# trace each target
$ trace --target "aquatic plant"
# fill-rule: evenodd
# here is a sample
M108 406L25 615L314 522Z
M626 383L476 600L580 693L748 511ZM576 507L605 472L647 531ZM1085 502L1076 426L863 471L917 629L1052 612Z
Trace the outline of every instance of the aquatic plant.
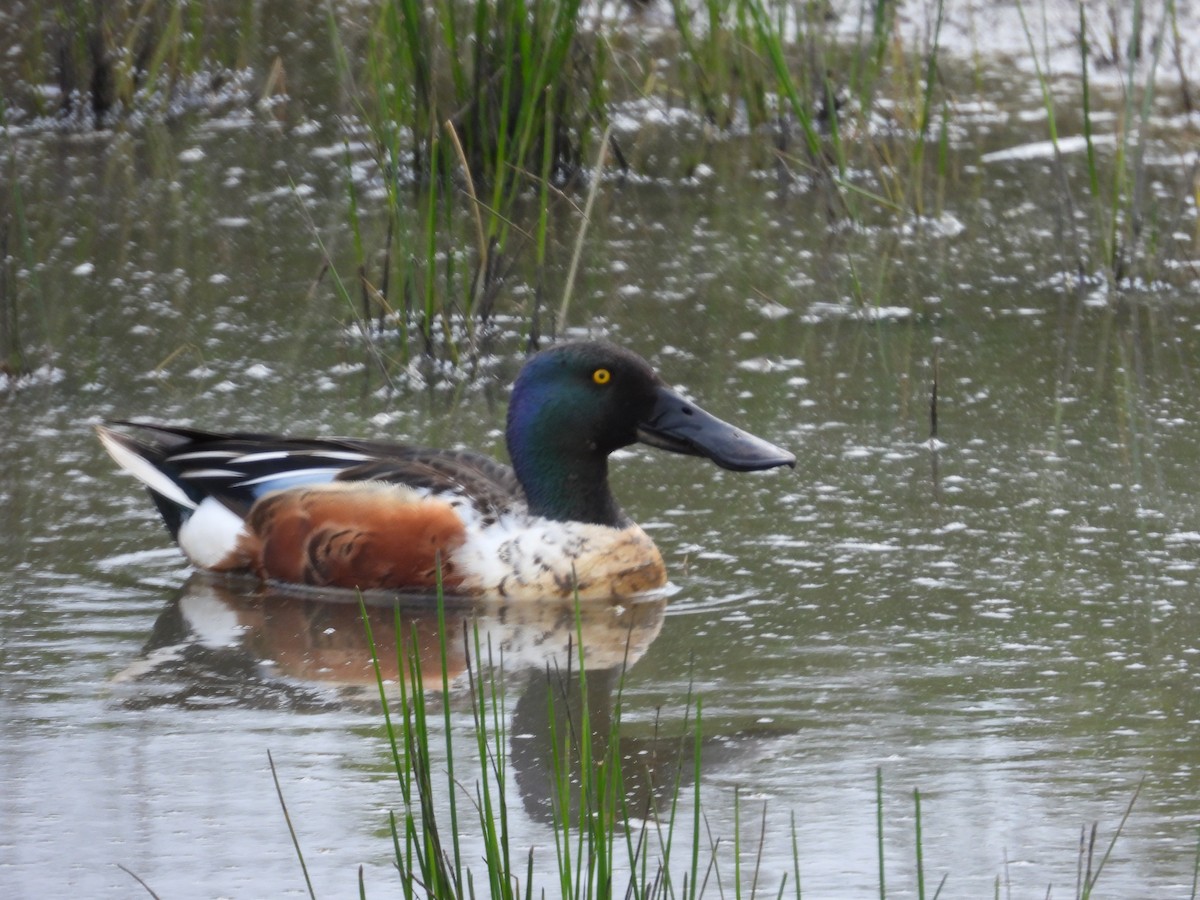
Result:
M688 0L671 0L670 4L675 28L682 52L679 89L686 104L696 106L707 122L719 129L738 127L756 129L772 119L769 98L771 70L759 53L756 25L757 19L768 14L760 0L703 0L700 10L694 10Z
M1151 133L1150 116L1156 95L1157 74L1169 18L1164 16L1150 42L1150 59L1140 84L1137 79L1141 50L1131 44L1125 74L1124 103L1117 121L1116 152L1106 179L1101 172L1095 145L1089 71L1088 27L1085 8L1081 3L1079 36L1084 132L1086 140L1090 191L1093 204L1093 225L1098 242L1099 261L1115 285L1134 273L1145 274L1152 257L1156 254L1158 216L1150 214L1147 205L1155 201L1147 183L1146 152ZM1141 2L1136 2L1132 12L1139 29L1144 13Z
M439 590L439 652L442 663L440 684L428 685L422 673L421 649L396 618L396 642L401 678L396 686L386 684L365 607L361 610L372 653L386 736L401 797L401 809L388 817L395 861L405 897L530 897L536 865L533 849L522 853L513 846L505 796L511 768L503 663L494 647L481 645L478 630L448 637L444 601ZM554 860L548 874L563 897L699 897L711 877L719 877L715 859L719 842L710 846L705 869L700 784L702 705L698 699L687 702L673 779L656 785L648 771L628 780L636 760L623 758L618 738L622 719L624 674L619 675L607 723L593 720L581 619L577 620L565 667L546 670L550 796L549 823L554 842ZM449 642L461 639L465 644L475 746L481 764L476 785L461 785L454 773L455 747L450 720ZM459 838L472 824L459 805L458 792L468 794L483 847L483 872L471 868ZM444 772L437 772L429 719L440 709L445 743ZM736 892L741 894L740 802L735 794L733 850ZM688 846L676 847L685 784L692 787ZM798 851L792 824L796 897L800 897ZM678 877L671 861L676 848L686 854ZM649 794L634 789L634 783L649 779ZM782 896L787 875L778 888Z
M28 373L30 367L22 334L21 307L21 284L16 271L18 258L28 273L29 285L35 293L39 291L37 268L35 264L15 150L9 143L5 128L4 153L0 163L9 170L2 182L7 188L0 196L0 385ZM6 107L0 98L0 124L5 123Z
M126 1L100 3L83 0L64 0L32 9L26 57L26 81L30 86L51 82L57 87L57 109L51 109L44 93L32 90L27 98L39 115L54 115L70 122L106 128L134 111L161 115L170 113L176 104L204 105L234 79L233 69L246 55L246 42L254 39L255 29L248 27L254 4L243 3L234 28L213 27L224 18L211 0L190 0L167 4Z
M579 642L565 671L545 672L553 688L547 693L551 765L551 810L558 886L563 897L612 896L620 856L616 848L624 843L632 887L637 895L646 895L651 887L643 854L648 837L644 826L634 845L635 829L630 829L616 727L620 724L620 688L608 733L595 733L587 697L586 661ZM439 825L438 798L431 752L424 683L415 645L402 643L407 682L400 685L399 711L390 714L382 680L378 682L392 757L404 804L402 817L390 819L396 862L406 897L414 895L419 884L432 896L459 897L475 895L474 874L465 863L459 839L462 821L455 798L460 789L453 772L454 745L449 720L449 686L443 665L440 692L446 746L445 805L449 810L449 828ZM488 897L515 897L532 890L535 855L513 853L504 791L509 769L502 660L491 658L495 648L481 646L477 632L460 636L470 646L468 676L477 752L482 763L472 798L483 843ZM444 628L439 632L441 659L447 658L447 637ZM655 881L669 880L669 872L660 868L651 873ZM578 690L577 702L563 692ZM439 616L444 626L444 601ZM643 882L634 889L640 871ZM698 855L699 831L694 838Z
M778 142L781 158L801 169L824 194L830 216L858 221L870 210L921 216L929 212L928 149L935 142L940 152L934 157L936 197L940 197L946 176L948 105L942 94L939 61L943 3L937 3L931 34L923 50L912 46L895 33L894 5L885 2L863 3L855 40L849 42L831 24L834 15L821 4L807 4L794 12L790 7L749 0L747 17L754 23L750 40L757 56L764 61L770 74L763 89L778 112L784 134L788 120L799 128L801 151L790 151L785 140ZM879 101L884 97L889 101L883 116Z
M350 202L363 316L396 322L403 358L413 334L425 352L458 358L462 342L475 346L478 325L488 322L519 254L533 252L532 293L521 309L528 341L536 345L543 323L551 235L575 232L576 262L610 145L620 166L627 162L606 128L610 98L618 87L629 88L626 71L651 72L650 57L675 44L680 50L664 84L652 77L631 86L636 96L656 92L694 107L719 134L770 133L779 165L794 165L823 196L831 218L859 220L865 207L923 216L929 204L929 160L936 166L936 197L942 197L948 157L947 106L938 89L938 28L925 52L909 54L894 33L894 13L880 0L861 19L858 45L848 46L831 25L832 13L820 4L791 5L763 0L672 0L673 30L621 49L643 61L612 73L608 61L615 40L602 21L583 29L578 2L562 4L536 0L444 0L430 7L407 0L385 2L366 39L365 77L359 78L336 20L330 19L342 77L366 122L387 195L384 244L373 276L368 275L355 196ZM564 190L582 171L600 134L587 204L582 213ZM570 265L557 312L546 317L551 333L565 324L577 269ZM888 104L895 127L880 133L876 121L877 99L890 89L904 100ZM800 131L800 151L790 148L793 129Z
M462 634L448 635L445 598L438 592L437 652L419 645L417 633L394 615L398 680L386 680L378 647L368 610L360 604L382 710L384 734L402 804L387 817L393 861L399 874L401 894L407 898L533 897L535 874L564 897L697 898L711 891L756 897L761 885L762 842L768 829L766 807L762 808L758 847L743 845L742 794L734 788L731 836L709 834L701 797L702 701L689 691L679 736L663 742L672 765L666 782L657 784L638 756L623 756L619 737L624 709L624 666L611 696L589 700L589 675L579 609L564 668L552 665L538 677L545 679L546 729L539 741L545 745L549 798L546 823L555 842L551 860L535 858L535 850L515 847L506 785L513 772L503 658L465 623ZM466 659L465 681L478 766L476 784L464 784L455 771L455 754L472 752L455 744L451 714L450 657ZM1075 897L1086 900L1095 889L1142 789L1138 784L1103 854L1097 849L1098 824L1081 832ZM913 889L919 898L940 898L951 874L944 871L931 896L927 891L922 794L912 790ZM884 825L886 819L883 769L875 770L879 897L886 898ZM790 817L791 870L782 874L773 895L803 897L795 816ZM316 895L272 760L272 777L310 896ZM732 860L732 873L722 874L718 860L723 846ZM432 685L424 674L432 658L441 661ZM449 653L452 642L463 641L464 657ZM611 710L604 717L592 717L597 709Z
M1096 51L1089 38L1090 27L1085 6L1080 3L1077 42L1079 54L1079 107L1086 152L1089 202L1081 209L1074 198L1066 173L1057 121L1057 104L1048 71L1041 61L1022 3L1017 3L1039 85L1060 183L1060 203L1063 209L1063 256L1073 258L1079 282L1099 274L1111 290L1134 278L1153 280L1164 249L1160 234L1167 221L1178 219L1186 200L1174 214L1161 208L1152 190L1147 163L1147 150L1153 133L1151 115L1157 96L1157 76L1168 29L1176 22L1174 2L1167 0L1155 32L1144 40L1145 10L1140 0L1130 10L1132 32L1125 47L1113 29L1109 53L1114 64L1123 65L1121 98L1115 119L1111 156L1105 152L1095 134L1099 99L1091 78ZM1188 102L1186 76L1182 82L1184 102Z
M463 322L472 338L475 323L489 319L503 282L511 236L536 245L539 264L544 261L547 236L553 225L551 186L568 183L579 177L595 128L605 124L605 43L580 32L580 0L477 0L469 5L447 0L430 6L410 0L383 3L367 41L365 78L358 82L344 52L340 67L369 129L379 170L389 174L385 260L380 284L399 284L404 303L397 303L384 288L373 294L378 310L393 311L399 306L419 312L418 328L426 350L432 350L436 324L452 356L456 354L452 318ZM459 247L474 245L474 258L467 264ZM398 176L407 170L411 191L401 188ZM414 249L406 254L391 252L396 245ZM522 201L531 192L537 197L532 207Z

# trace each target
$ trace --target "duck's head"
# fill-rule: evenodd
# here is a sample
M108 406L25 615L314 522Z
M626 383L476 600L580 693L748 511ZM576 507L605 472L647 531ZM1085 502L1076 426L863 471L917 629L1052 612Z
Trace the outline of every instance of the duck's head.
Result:
M514 467L527 495L531 512L554 519L616 524L623 518L607 486L606 463L609 453L639 441L671 452L705 457L730 470L748 471L795 464L795 455L713 416L671 389L641 357L617 346L597 341L561 344L531 357L516 379L509 407L506 436Z

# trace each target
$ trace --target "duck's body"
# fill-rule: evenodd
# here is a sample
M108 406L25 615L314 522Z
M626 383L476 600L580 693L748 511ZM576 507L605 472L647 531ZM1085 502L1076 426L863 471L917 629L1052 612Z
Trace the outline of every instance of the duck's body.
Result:
M514 386L506 434L513 468L473 452L436 450L379 441L296 439L250 434L217 434L179 427L122 423L150 435L145 442L101 425L99 436L114 459L146 484L174 538L193 565L216 572L250 572L262 579L321 587L430 591L440 582L448 593L536 599L567 596L628 596L664 586L667 577L661 556L649 537L620 510L607 486L607 457L613 450L639 440L679 453L707 456L725 467L744 470L794 464L792 455L714 418L671 391L640 357L609 344L564 344L530 358Z
M576 578L582 595L622 596L660 588L667 578L660 554L645 533L634 523L616 526L532 516L513 470L479 454L435 450L381 442L341 440L290 440L262 435L223 435L165 426L136 425L154 440L148 445L101 426L100 437L116 461L146 482L182 552L199 568L226 573L250 572L265 580L324 587L429 591L436 589L440 563L443 588L450 593L531 598L569 596Z

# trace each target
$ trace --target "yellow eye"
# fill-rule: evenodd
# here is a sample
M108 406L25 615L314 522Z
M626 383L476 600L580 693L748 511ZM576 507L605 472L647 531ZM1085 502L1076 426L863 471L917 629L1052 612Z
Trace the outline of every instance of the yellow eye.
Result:
M605 368L598 368L593 372L592 377L593 381L598 385L606 385L611 379L611 372Z

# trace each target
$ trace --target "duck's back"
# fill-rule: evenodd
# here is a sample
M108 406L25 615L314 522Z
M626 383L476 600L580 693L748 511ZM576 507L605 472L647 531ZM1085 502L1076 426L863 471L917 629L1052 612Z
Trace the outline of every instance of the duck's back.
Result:
M467 538L468 529L477 529L524 508L524 496L511 468L477 452L433 449L382 441L335 439L294 439L248 433L222 434L172 426L119 423L138 430L137 438L101 425L99 435L115 459L147 485L170 532L193 564L218 572L250 571L262 578L311 585L355 588L428 589L437 585L439 562L448 587L454 583L444 557Z

